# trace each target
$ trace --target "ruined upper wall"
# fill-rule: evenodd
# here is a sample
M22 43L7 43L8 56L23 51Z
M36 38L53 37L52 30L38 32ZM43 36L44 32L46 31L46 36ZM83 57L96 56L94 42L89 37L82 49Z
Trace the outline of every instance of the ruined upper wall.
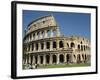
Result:
M53 27L57 27L57 24L53 16L51 15L47 15L49 16L44 16L37 19L31 22L28 26L28 28L26 34L31 33L29 32L35 31L39 29Z

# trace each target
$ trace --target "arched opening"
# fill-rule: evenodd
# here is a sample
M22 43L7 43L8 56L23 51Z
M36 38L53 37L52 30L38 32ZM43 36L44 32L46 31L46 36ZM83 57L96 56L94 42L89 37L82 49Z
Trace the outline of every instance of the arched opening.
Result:
M30 56L31 60L31 64L32 66L33 59L33 55L31 54Z
M50 42L47 42L46 45L47 49L50 49Z
M35 34L33 34L33 39L35 39Z
M38 31L37 36L39 40L40 37L40 33Z
M30 40L32 40L32 34L30 34Z
M42 38L44 38L45 34L44 35L44 31L42 31Z
M34 43L32 43L32 52L34 49Z
M40 56L40 64L43 64L43 56Z
M39 57L35 56L35 64L37 64L38 58Z
M80 43L82 44L82 40Z
M82 54L82 58L84 61L84 54Z
M84 44L84 46L84 52L86 49Z
M71 61L71 56L72 55L68 54L67 53L66 58L67 63L70 63Z
M38 43L36 43L36 50L38 50Z
M59 43L59 48L63 48L63 42L61 40Z
M29 54L27 54L27 58L28 62L27 62L29 65Z
M83 51L83 46L81 44L81 51Z
M53 44L53 48L56 48L56 42L54 40Z
M43 21L43 25L45 22L46 21Z
M43 42L42 44L41 42L41 48L43 51L44 46Z
M73 47L74 49L75 45L72 41L71 46L72 49Z
M80 50L80 45L78 45L78 50Z
M59 57L60 59L60 63L63 63L64 61L64 55L61 54Z
M51 56L53 57L53 63L56 63L57 62L57 58L56 55Z
M81 61L81 57L79 53L77 56L77 63L80 63Z
M87 57L85 53L85 62L87 59Z
M49 64L50 56L48 55L46 55L46 63Z

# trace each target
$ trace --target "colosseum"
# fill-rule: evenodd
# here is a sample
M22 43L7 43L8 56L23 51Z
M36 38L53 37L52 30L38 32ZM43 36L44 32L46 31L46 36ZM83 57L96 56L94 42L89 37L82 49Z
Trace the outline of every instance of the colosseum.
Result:
M50 65L54 65L61 64L59 65L68 64L77 64L84 63L82 64L89 63L90 63L90 56L91 58L90 51L90 41L87 39L83 37L77 36L66 36L61 34L60 32L60 28L57 23L53 15L46 15L48 16L43 16L36 19L29 24L28 25L27 30L25 30L25 35L23 39L23 65L30 65L31 67L35 65L41 66L42 64L43 66ZM27 68L29 68L28 66Z

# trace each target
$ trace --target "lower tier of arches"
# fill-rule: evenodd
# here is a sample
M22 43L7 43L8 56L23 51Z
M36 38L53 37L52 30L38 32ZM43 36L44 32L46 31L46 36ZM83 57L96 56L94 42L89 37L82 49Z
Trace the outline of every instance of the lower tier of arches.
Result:
M36 55L38 54L34 54L30 53L32 54L24 54L23 57L23 64L28 64L35 65L36 64L41 65L54 64L64 64L77 63L77 64L82 63L86 63L90 62L90 55L84 54L80 54L66 53L55 53L57 54L51 53L52 54L48 53L50 54L44 53L43 53Z

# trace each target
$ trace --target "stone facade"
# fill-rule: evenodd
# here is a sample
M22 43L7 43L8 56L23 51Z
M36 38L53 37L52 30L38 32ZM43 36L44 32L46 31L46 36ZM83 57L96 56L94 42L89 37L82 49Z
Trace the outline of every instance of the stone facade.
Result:
M37 64L40 65L57 64L70 64L77 63L75 64L82 63L89 63L90 61L90 43L88 39L82 37L76 36L72 36L68 37L60 34L59 26L57 24L54 17L51 15L47 15L49 16L44 16L37 19L33 21L28 25L28 29L25 32L25 36L23 40L23 64L29 64L33 65Z

